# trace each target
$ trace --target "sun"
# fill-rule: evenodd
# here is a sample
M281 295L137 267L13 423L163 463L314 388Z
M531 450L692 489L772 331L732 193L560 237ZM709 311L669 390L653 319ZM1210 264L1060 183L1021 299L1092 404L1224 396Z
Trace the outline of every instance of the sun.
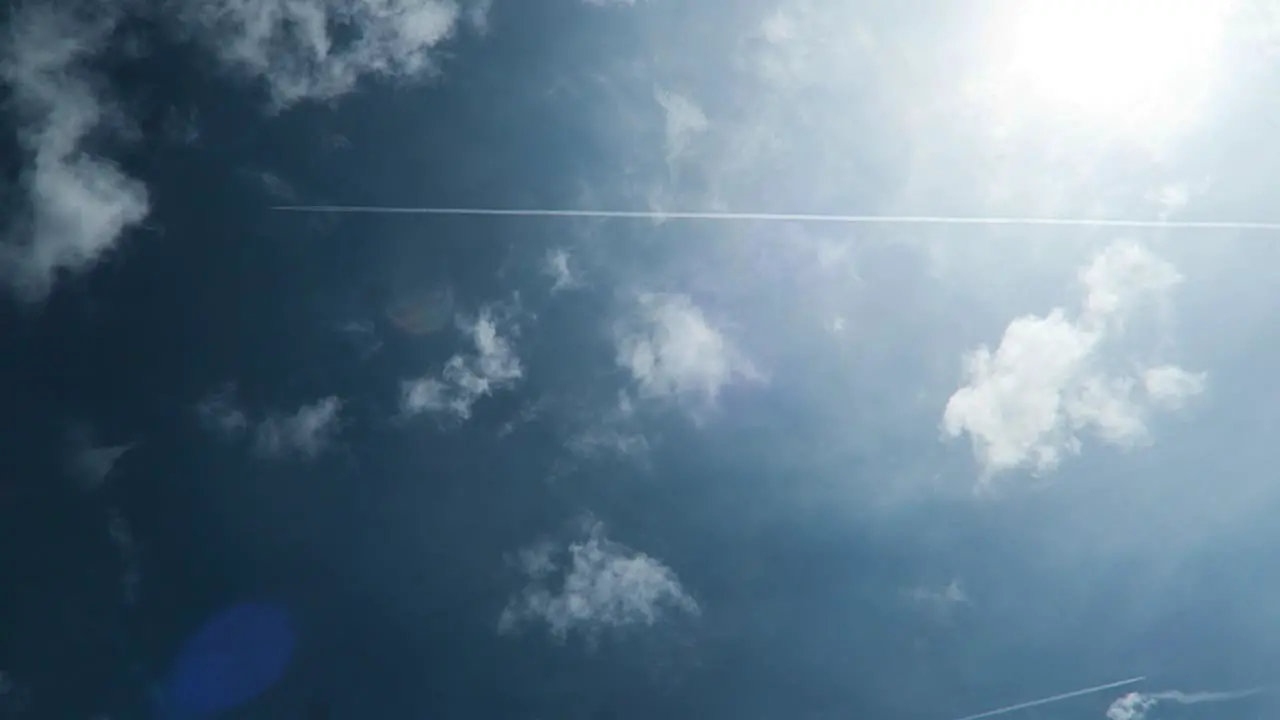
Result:
M1022 0L1013 4L1013 13L994 40L999 52L997 70L1003 98L1021 103L1033 102L1050 112L1076 120L1099 122L1118 127L1150 128L1182 119L1197 106L1213 83L1230 0Z

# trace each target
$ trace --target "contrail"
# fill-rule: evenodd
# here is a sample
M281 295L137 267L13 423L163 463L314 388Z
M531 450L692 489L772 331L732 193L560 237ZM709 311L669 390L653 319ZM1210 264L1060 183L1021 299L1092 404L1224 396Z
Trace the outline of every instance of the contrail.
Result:
M991 710L963 717L955 720L973 720L1000 715L1020 710L1052 703L1067 699L1133 684L1145 680L1145 675L1124 680L1065 693Z
M289 205L271 207L272 211L306 213L339 214L405 214L451 216L464 216L676 220L733 222L746 221L881 225L923 225L1036 226L1122 228L1132 229L1280 231L1280 222L1226 221L1176 221L1092 218L969 216L730 212L611 210L549 208L535 209L456 207L413 207L338 205Z
M1225 692L1196 692L1168 691L1156 693L1144 693L1130 692L1114 701L1105 714L1109 720L1144 720L1146 713L1161 701L1170 701L1185 705L1207 702L1222 702L1243 699L1264 692L1267 687L1259 687L1245 690Z

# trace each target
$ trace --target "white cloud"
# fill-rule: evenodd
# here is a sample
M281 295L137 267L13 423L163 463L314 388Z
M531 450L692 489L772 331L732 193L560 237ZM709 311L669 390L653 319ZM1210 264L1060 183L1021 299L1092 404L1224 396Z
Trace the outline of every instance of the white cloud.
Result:
M952 613L961 605L971 604L959 580L953 580L943 588L918 587L910 592L910 598L916 605L939 621L947 621L952 617Z
M1160 702L1168 701L1184 705L1212 702L1224 702L1244 699L1263 692L1266 688L1253 688L1240 691L1218 692L1184 692L1175 690L1156 693L1143 693L1133 692L1125 694L1111 704L1106 713L1108 720L1144 720L1146 714Z
M683 589L675 573L656 559L607 539L600 523L587 522L586 537L569 544L565 552L558 554L550 543L540 543L521 552L517 565L529 584L520 594L510 600L501 614L498 625L499 633L510 633L532 623L545 623L552 635L562 641L575 631L591 639L603 630L637 625L653 626L669 611L698 615L699 606ZM558 562L556 555L567 555L567 563Z
M70 469L81 489L87 491L96 489L102 485L123 456L135 447L136 443L128 443L110 446L96 444L88 427L76 425L71 428L69 439Z
M122 603L127 607L135 606L139 598L139 590L141 583L141 564L138 546L129 523L121 512L112 506L108 511L108 534L119 556L121 567L120 590Z
M290 414L271 413L259 421L254 421L240 405L234 384L226 384L196 405L197 415L205 427L221 434L238 437L247 433L251 435L255 451L263 457L278 458L291 456L306 460L314 459L325 451L341 429L341 414L344 403L337 396L328 396L302 406Z
M449 413L460 419L468 419L475 401L498 390L512 387L523 375L523 368L508 339L499 334L498 323L492 312L485 310L470 324L464 324L463 330L470 336L475 347L475 353L454 355L446 364L439 377L429 376L402 382L400 404L403 413L410 416L425 413Z
M1154 410L1178 408L1188 397L1204 392L1206 377L1168 364L1139 369L1136 377L1108 375L1105 368L1105 348L1123 338L1126 323L1143 303L1161 300L1182 279L1174 268L1136 245L1118 242L1104 250L1079 275L1084 290L1083 309L1075 319L1060 307L1043 316L1023 316L1011 322L995 352L983 345L965 357L966 384L950 397L943 416L943 431L953 438L967 433L987 475L1022 467L1044 472L1055 468L1065 455L1081 451L1081 435L1088 430L1108 444L1125 447L1149 440L1146 420Z
M198 38L208 44L222 62L239 73L265 82L277 107L286 107L304 99L328 100L351 91L365 77L413 80L437 72L436 47L454 34L461 19L481 30L485 28L487 2L471 2L465 10L454 0L209 0L188 5L183 18Z
M590 458L605 456L637 456L646 454L649 449L649 441L639 432L630 432L611 427L603 426L585 430L574 435L567 441L567 448L575 457Z
M693 138L709 129L709 122L703 110L688 97L658 88L655 92L655 99L664 110L665 118L665 132L666 158L669 165L674 164L679 157L684 154Z
M1108 708L1106 715L1109 720L1142 720L1148 710L1155 705L1156 700L1152 697L1136 692L1132 692L1124 695L1113 702Z
M206 428L230 435L243 432L248 428L249 419L244 410L240 408L234 384L226 384L199 402L196 407L197 417Z
M340 427L341 400L333 395L303 406L289 416L269 416L258 424L255 433L255 445L258 452L269 457L295 455L304 459L313 459L323 453L333 439Z
M1172 365L1164 365L1147 369L1143 374L1142 380L1146 393L1153 403L1167 410L1176 410L1182 407L1187 399L1203 392L1207 383L1207 372L1193 373Z
M635 315L615 327L616 363L631 375L640 395L647 398L687 398L704 403L712 403L725 386L738 379L754 379L759 377L754 369L716 328L712 327L703 313L686 295L644 293L637 298Z
M126 175L110 161L92 154L88 138L102 127L108 110L96 86L84 69L107 44L115 24L109 20L90 22L72 18L45 5L26 3L19 8L0 44L0 79L10 89L12 102L21 120L20 138L33 160L22 179L30 207L6 233L5 242L0 248L0 267L6 283L24 300L37 303L49 294L60 272L81 273L90 269L113 248L128 229L141 223L148 213L148 195L144 184Z
M632 6L637 4L637 0L582 0L583 4L596 7L613 7Z
M579 283L570 266L570 253L562 247L549 250L544 260L542 268L544 273L554 281L551 290L553 294L562 290L576 287Z
M259 183L268 196L275 200L290 203L298 202L299 195L294 186L278 175L269 171L258 171L250 173Z

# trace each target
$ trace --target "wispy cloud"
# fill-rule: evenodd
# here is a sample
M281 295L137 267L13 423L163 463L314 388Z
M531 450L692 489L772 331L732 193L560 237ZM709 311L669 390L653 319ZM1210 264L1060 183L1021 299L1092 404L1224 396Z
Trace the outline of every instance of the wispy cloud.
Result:
M511 633L531 623L544 623L552 635L562 641L575 631L591 639L604 630L638 625L651 627L669 612L697 615L700 611L698 605L684 590L674 572L654 558L607 539L600 523L588 520L584 524L585 536L570 543L565 551L545 540L522 550L517 558L517 568L528 583L527 587L508 602L499 619L499 633Z
M90 269L116 246L127 230L141 223L149 212L148 192L141 182L128 176L110 161L94 154L89 138L103 127L109 111L99 87L86 68L109 43L115 22L111 15L92 21L62 13L48 4L24 3L17 9L0 45L0 80L9 87L21 123L20 138L32 161L22 177L29 208L8 226L0 252L0 270L7 285L26 301L39 302L49 294L60 272L81 273Z
M1188 397L1204 392L1207 376L1170 365L1139 367L1134 374L1112 374L1107 371L1107 348L1123 338L1135 310L1144 303L1163 300L1182 279L1174 267L1132 243L1117 243L1102 251L1079 275L1084 292L1081 312L1074 317L1060 307L1043 316L1023 316L1011 322L995 352L983 345L965 357L966 385L953 393L946 406L941 427L948 436L969 435L976 457L988 475L1024 466L1042 472L1055 468L1065 455L1080 452L1086 431L1112 446L1129 447L1149 439L1147 419L1154 410L1177 409Z
M970 600L959 580L953 580L946 586L940 589L933 587L917 587L909 593L910 599L918 606L938 619L944 621L950 618L954 610L961 605L969 604Z
M81 489L88 491L96 489L104 483L122 457L136 446L136 442L116 445L99 445L94 440L92 431L86 426L76 425L69 430L69 467Z
M256 422L242 406L233 383L223 386L199 403L196 408L201 423L208 429L226 436L239 437L247 434L252 438L254 451L264 458L284 458L291 457L311 461L325 452L341 430L343 401L335 396L327 396L303 405L291 413L271 413Z
M554 248L549 250L543 261L542 268L543 273L553 280L551 291L553 294L566 289L577 287L580 281L571 268L571 255L569 251L563 248Z
M498 390L512 387L523 377L523 367L508 338L500 333L499 320L491 310L484 310L475 319L463 322L463 329L474 345L474 352L457 354L446 363L439 376L429 375L401 383L400 405L403 415L410 416L426 413L444 413L460 419L468 419L476 401Z
M629 373L640 396L646 398L666 398L692 401L703 406L713 403L723 388L736 380L760 378L751 364L707 318L687 295L644 293L637 298L632 314L615 326L615 348L617 365Z
M196 407L197 417L206 428L227 435L232 435L244 432L249 427L249 419L247 414L240 406L235 385L229 383L222 386L200 401Z
M121 602L127 607L135 606L139 598L141 582L141 564L139 547L135 539L130 525L124 515L116 507L108 508L108 535L118 554L121 567L120 584Z
M486 25L488 2L470 2L465 8L451 0L211 0L186 4L182 19L225 65L266 85L276 106L282 108L304 100L329 100L353 90L361 79L369 77L397 80L414 80L437 73L437 47L454 35L463 21L482 31Z
M270 416L261 421L255 429L255 448L261 454L268 457L282 457L293 456L308 460L318 457L330 444L340 428L340 416L343 402L335 396L330 396L302 406L292 414L280 416Z
M1120 697L1109 706L1106 715L1109 720L1144 720L1146 714L1160 702L1165 701L1186 705L1210 702L1222 702L1243 699L1264 692L1267 688L1254 688L1246 690L1227 692L1193 692L1169 691L1154 693L1145 693L1131 692Z
M666 158L669 167L674 173L674 165L687 150L696 136L707 131L710 124L703 110L690 97L660 88L655 90L655 100L664 110Z

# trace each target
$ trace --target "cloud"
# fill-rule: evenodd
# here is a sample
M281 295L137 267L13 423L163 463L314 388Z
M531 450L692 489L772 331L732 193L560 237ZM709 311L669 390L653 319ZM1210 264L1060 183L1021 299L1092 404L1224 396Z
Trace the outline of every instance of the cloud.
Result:
M1188 398L1203 393L1207 382L1207 373L1193 373L1172 365L1163 365L1145 370L1142 377L1143 385L1147 395L1154 404L1166 410L1176 410L1181 408Z
M1184 705L1212 702L1222 702L1243 699L1263 692L1266 688L1255 688L1246 690L1227 692L1199 692L1187 693L1175 690L1156 693L1144 693L1132 692L1120 697L1109 706L1106 715L1109 720L1144 720L1147 713L1161 701L1169 701Z
M224 65L244 76L264 83L278 109L305 100L330 100L353 90L361 79L368 77L411 80L437 73L437 47L455 34L462 20L479 30L485 29L488 2L470 2L465 9L453 0L209 0L184 5L181 18L195 36L213 51Z
M637 4L637 0L582 0L583 4L595 7L614 7L633 6Z
M662 107L665 117L665 140L667 164L671 167L685 153L690 143L695 136L707 131L710 125L706 116L702 109L687 97L667 90L657 89L655 93L655 100Z
M9 89L20 123L20 140L32 159L22 181L29 207L5 232L4 244L0 246L0 268L5 283L23 300L37 303L49 295L60 272L79 274L89 270L116 246L126 231L142 222L150 210L146 186L127 175L110 161L92 153L89 138L103 127L109 109L85 69L108 44L115 19L83 20L41 4L23 3L0 43L0 79Z
M288 182L278 175L269 171L250 171L250 176L255 178L265 193L271 198L282 202L293 203L297 202L300 196L296 189Z
M1043 316L1025 316L1012 320L995 352L983 345L965 357L966 384L951 395L943 414L942 429L950 438L968 434L975 454L988 475L1025 466L1041 473L1055 468L1065 455L1081 451L1082 436L1088 430L1110 446L1129 447L1148 439L1147 420L1153 411L1177 409L1190 397L1204 392L1207 376L1167 364L1138 369L1134 375L1108 375L1104 363L1107 348L1122 339L1135 310L1149 301L1161 301L1182 278L1172 266L1133 243L1115 243L1101 252L1078 276L1085 292L1080 314L1073 318L1060 307Z
M562 247L549 250L543 262L542 272L553 280L552 293L578 286L580 281L575 276L570 266L570 253Z
M246 434L251 436L255 452L265 458L295 457L305 460L315 459L327 449L341 428L342 400L335 396L328 396L303 405L291 414L272 413L256 423L240 405L234 384L226 384L196 405L197 415L205 427L220 434L236 437Z
M544 623L555 638L562 641L575 631L591 639L603 630L654 625L671 611L697 616L700 611L698 605L683 589L675 573L656 559L607 539L602 524L589 521L585 524L585 536L569 544L563 553L546 541L521 551L517 559L518 569L529 584L520 594L510 600L500 615L498 627L500 633L512 633L531 623Z
M499 333L498 322L491 311L485 310L473 321L464 324L463 330L470 336L475 347L475 353L454 355L445 365L439 377L429 376L402 382L400 404L402 413L409 416L425 413L445 413L464 420L470 417L474 402L498 390L513 387L523 375L523 368L509 340Z
M756 379L760 376L721 333L709 323L702 311L685 295L645 293L638 296L634 315L615 327L616 363L630 374L640 396L647 398L689 399L706 404L712 403L725 386L738 379Z
M122 513L115 506L107 510L108 522L108 534L118 554L121 567L120 585L121 601L127 607L135 606L139 598L141 579L141 565L139 549L130 525Z
M234 384L227 383L196 404L196 413L202 425L223 434L232 435L243 432L249 427L249 418L245 411L240 408Z
M611 427L603 426L585 430L570 437L566 444L567 448L574 456L582 458L594 458L604 456L614 457L619 456L638 456L646 454L649 449L649 441L639 432L630 432Z
M86 426L73 426L69 434L70 458L70 469L81 489L88 491L96 489L102 485L123 456L135 447L137 443L128 443L111 446L97 445L93 440L91 431Z
M255 433L255 447L260 454L269 457L296 456L306 459L313 459L323 453L339 430L342 401L333 395L303 406L289 416L269 416L258 424Z
M959 580L953 580L943 588L935 586L919 586L906 593L908 599L920 614L934 622L945 624L952 622L964 606L972 606L972 602Z

